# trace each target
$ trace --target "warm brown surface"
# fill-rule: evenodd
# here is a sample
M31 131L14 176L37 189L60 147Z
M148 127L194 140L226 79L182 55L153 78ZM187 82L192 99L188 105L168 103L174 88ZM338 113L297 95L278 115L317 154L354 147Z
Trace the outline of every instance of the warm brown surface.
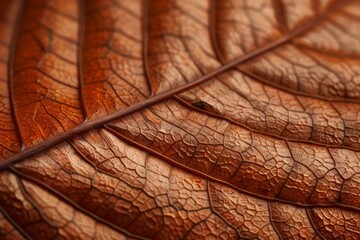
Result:
M89 1L75 0L1 0L0 8L0 239L296 239L360 239L360 1L330 0L148 0Z

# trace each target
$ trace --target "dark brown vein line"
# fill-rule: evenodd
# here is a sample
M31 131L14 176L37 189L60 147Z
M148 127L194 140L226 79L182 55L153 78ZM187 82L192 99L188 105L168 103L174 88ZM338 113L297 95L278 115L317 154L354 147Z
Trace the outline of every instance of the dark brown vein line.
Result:
M88 116L87 111L84 100L83 87L84 83L83 72L83 45L85 36L86 18L86 2L85 0L81 0L78 4L79 10L79 14L78 12L79 17L78 22L79 26L78 27L78 43L77 60L78 82L78 91L80 104L82 112L84 118L84 122L87 122L87 118Z
M149 38L148 34L148 30L149 10L149 0L143 0L142 11L142 46L143 60L144 74L146 79L149 92L149 97L152 97L154 94L152 84L151 84L149 71L148 64L148 42Z
M306 213L311 226L312 226L313 229L316 235L318 236L323 240L327 239L326 238L322 236L322 235L319 231L317 227L316 227L310 212L308 212L313 210L310 209L306 209Z
M123 141L150 154L159 158L175 167L176 167L184 171L200 177L209 181L214 182L233 189L241 193L255 198L271 202L278 202L302 208L316 207L331 208L337 207L338 208L349 210L356 212L360 212L360 208L348 205L343 205L337 202L333 203L305 203L295 202L283 199L261 195L247 190L242 189L234 185L227 181L222 180L211 176L198 170L193 169L170 158L148 147L138 143L135 141L127 138L121 134L119 132L116 126L106 125L103 127L109 132Z
M120 177L115 174L110 173L98 166L102 164L101 163L97 165L93 162L85 155L81 152L73 141L68 141L68 143L81 158L84 161L96 170L96 172L97 172L101 173L110 177L116 178ZM137 189L141 190L142 188L126 183L126 185L131 186L129 187ZM99 131L98 130L98 134L102 137L103 137ZM109 146L108 142L104 139L104 140ZM111 151L113 150L110 147Z
M171 98L175 95L193 88L210 80L214 77L247 61L273 49L309 31L320 24L329 15L340 10L343 5L349 1L341 1L340 3L325 13L318 16L294 31L290 32L285 36L265 46L261 47L250 53L232 61L214 70L194 81L185 84L179 87L155 96L149 98L141 102L137 103L119 111L101 118L92 121L88 121L78 126L67 131L26 149L6 159L0 161L0 170L5 168L10 164L20 161L27 157L44 150L72 136L100 126L108 122L145 108L149 106Z
M209 201L209 205L211 210L215 216L219 217L222 221L236 232L239 238L243 239L247 239L246 237L242 236L242 235L239 229L231 223L223 216L214 208L210 192L210 184L211 184L208 180L206 183L206 188L207 196Z
M7 211L0 206L0 211L3 215L4 217L20 234L21 235L26 239L28 240L32 240L33 239L23 228L19 226L15 220L6 212Z
M180 239L183 240L190 239L194 239L196 238L192 238L188 236L194 231L194 227L195 228L203 223L206 223L208 221L212 214L209 214L206 218L202 219L199 221L194 223L191 227L186 230L186 231Z
M24 182L20 177L15 174L16 178L17 185L19 186L20 193L22 194L26 202L27 201L29 203L38 214L40 216L41 220L45 222L51 227L57 228L56 227L56 225L44 215L44 213L39 205L33 198L29 193L25 186L24 187Z
M360 54L355 52L342 52L344 51L338 52L340 51L335 52L334 50L317 48L314 47L306 44L307 43L296 42L291 43L296 47L301 50L303 49L304 50L309 51L323 55L333 57L340 59L342 58L346 60L348 59L353 60L357 60L360 58Z
M275 17L276 17L279 29L282 33L284 33L288 32L289 29L288 28L286 18L286 14L282 0L272 0L272 4L274 8L275 12Z
M260 76L254 73L253 73L245 68L243 68L240 65L237 69L239 72L254 80L262 83L273 88L275 88L284 92L294 95L308 98L317 99L322 101L331 102L337 102L356 103L360 103L360 99L353 99L342 97L326 97L319 94L315 95L316 94L307 93L298 91L273 82L268 81L264 79Z
M210 7L209 20L209 24L210 38L213 50L214 51L216 56L220 62L224 64L225 62L225 60L221 52L216 34L216 21L217 15L216 17L217 0L211 0ZM223 0L219 0L221 1Z
M215 118L224 120L230 123L245 129L253 133L255 133L278 139L280 139L286 142L293 142L307 144L315 145L327 148L337 149L340 148L349 150L354 151L359 151L360 149L360 148L341 145L334 145L318 142L316 142L312 140L312 136L309 137L309 140L302 139L298 139L285 137L281 135L277 135L272 133L254 129L250 127L243 123L241 123L229 117L216 113L201 109L192 105L184 99L176 95L174 98L176 101L185 107L192 110Z
M20 8L18 12L15 24L13 25L13 29L10 43L11 43L10 51L9 52L8 73L8 90L10 105L11 114L15 125L16 131L17 136L20 141L20 146L21 150L20 151L24 149L24 142L23 138L21 134L20 126L15 112L14 88L13 84L14 76L14 69L13 69L18 38L20 31L20 25L23 20L22 17L25 9L25 5L24 0L22 0L20 4Z
M272 215L272 207L270 202L267 202L268 212L269 210L269 215L270 223L276 233L280 240L283 240L283 237L280 232L278 228L277 228L275 223L274 222Z
M44 189L58 198L71 206L78 211L81 212L86 215L107 226L128 236L137 239L146 239L146 238L136 235L133 234L98 216L91 212L83 208L71 200L61 193L45 184L45 183L26 174L25 174L14 167L10 166L10 170L19 177L28 181L34 184L39 187Z

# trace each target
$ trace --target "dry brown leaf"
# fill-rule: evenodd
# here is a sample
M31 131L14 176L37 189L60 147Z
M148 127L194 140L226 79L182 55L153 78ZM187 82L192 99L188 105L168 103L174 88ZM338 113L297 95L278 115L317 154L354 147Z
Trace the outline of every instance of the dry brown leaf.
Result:
M0 239L312 239L360 239L360 1L330 0L116 0L68 0L1 0L0 8Z

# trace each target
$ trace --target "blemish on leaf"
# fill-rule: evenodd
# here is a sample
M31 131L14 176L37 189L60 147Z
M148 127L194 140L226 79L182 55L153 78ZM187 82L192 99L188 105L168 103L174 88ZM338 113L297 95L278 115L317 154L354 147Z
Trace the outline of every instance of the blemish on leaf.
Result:
M193 102L192 105L195 107L205 111L212 112L218 114L220 114L220 112L214 107L208 103L200 100L200 101Z

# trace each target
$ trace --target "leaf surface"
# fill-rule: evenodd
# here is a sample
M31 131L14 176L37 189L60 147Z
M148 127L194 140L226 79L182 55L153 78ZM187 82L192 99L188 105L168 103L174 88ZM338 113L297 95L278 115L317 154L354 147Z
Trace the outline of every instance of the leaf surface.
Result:
M0 237L6 239L217 239L358 239L360 231L360 208L359 193L360 171L360 83L359 59L360 49L360 3L356 1L329 1L261 0L257 1L215 0L187 1L183 0L119 1L103 1L18 0L0 2L0 219Z

